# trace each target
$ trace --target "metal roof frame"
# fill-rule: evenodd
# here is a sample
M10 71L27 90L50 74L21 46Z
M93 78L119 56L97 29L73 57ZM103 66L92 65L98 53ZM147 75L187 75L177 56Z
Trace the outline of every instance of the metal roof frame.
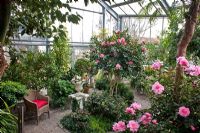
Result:
M140 0L129 0L124 2L123 2L115 4L116 5L112 5L109 7L113 8L125 5L137 2L142 1Z
M124 0L124 2L116 3L113 5L111 5L107 4L104 0L100 0L98 1L100 5L106 9L106 12L107 10L109 14L117 20L118 20L119 16L122 17L131 17L129 16L136 17L141 17L139 16L144 17L167 17L168 15L168 14L170 7L167 1L165 0L157 0L160 6L165 13L166 14L157 15L159 16L154 16L150 14L146 15L141 15L137 14L137 12L128 4L130 4L142 1L143 0ZM128 14L120 7L125 5L129 6L129 8L135 13L133 14ZM119 14L113 10L113 8L117 8L117 7L123 12L124 12L123 16L122 14ZM156 9L155 5L154 6Z

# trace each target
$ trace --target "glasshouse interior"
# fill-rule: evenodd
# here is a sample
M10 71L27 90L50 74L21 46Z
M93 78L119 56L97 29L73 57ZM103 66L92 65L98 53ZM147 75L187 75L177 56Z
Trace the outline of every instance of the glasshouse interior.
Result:
M141 133L200 133L200 21L200 0L79 0L0 0L0 133L112 133L117 132L132 133L136 132Z

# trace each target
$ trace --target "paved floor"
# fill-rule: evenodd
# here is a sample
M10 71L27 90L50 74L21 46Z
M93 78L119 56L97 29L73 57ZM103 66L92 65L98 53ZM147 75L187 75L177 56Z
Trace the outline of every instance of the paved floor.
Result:
M67 114L68 114L72 111L67 110L65 111L58 109L56 110L51 110L50 115L50 119L49 119L47 114L43 114L40 118L39 125L37 125L36 120L30 120L30 119L25 121L24 129L24 133L69 133L69 132L65 130L65 131L58 125L60 120L61 119Z

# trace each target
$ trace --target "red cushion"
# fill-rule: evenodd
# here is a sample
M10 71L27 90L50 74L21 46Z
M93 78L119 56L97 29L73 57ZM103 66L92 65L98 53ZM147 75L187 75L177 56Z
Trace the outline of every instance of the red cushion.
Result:
M44 100L33 100L34 104L35 102L38 108L44 107L43 106L48 104L48 102Z

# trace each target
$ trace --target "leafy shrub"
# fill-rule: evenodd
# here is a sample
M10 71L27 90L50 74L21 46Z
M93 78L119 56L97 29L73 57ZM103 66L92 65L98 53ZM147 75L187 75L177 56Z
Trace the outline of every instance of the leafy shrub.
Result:
M111 131L112 122L109 120L105 118L97 116L90 116L89 120L89 124L90 132L93 133L105 133L109 131Z
M71 81L76 74L76 72L74 68L70 68L72 69L69 69L69 72L68 70L66 74L62 76L62 79L65 80Z
M110 96L109 94L105 93L100 94L94 93L89 97L89 98L85 105L86 108L91 114L96 115L107 118L113 121L114 121L122 117L124 113L124 109L126 105L126 103L124 99L120 97L114 96Z
M64 128L68 130L73 133L106 133L107 131L111 131L111 126L112 122L106 118L101 117L97 116L93 116L88 114L88 113L84 111L79 110L76 112L74 112L67 116L64 116L61 120L60 122Z
M106 79L103 78L101 79L96 80L95 88L99 90L109 90L109 81Z
M89 127L89 114L83 111L79 111L77 112L69 114L71 115L65 116L63 117L60 122L64 128L68 129L69 130L73 133L88 133Z
M123 83L119 83L118 86L118 95L119 95L124 98L124 99L128 101L128 103L132 103L134 98L133 93L128 86Z
M68 81L64 80L57 80L59 81L55 82L54 87L53 85L51 89L52 103L53 107L62 107L66 105L66 103L68 96L69 95L75 92L75 88L73 84Z
M9 106L10 106L17 103L17 101L21 100L26 93L26 86L23 85L17 82L7 81L5 82L1 82L0 85L0 96L8 105ZM4 103L3 105L2 101L2 99L0 102L0 108L3 108Z
M11 115L10 109L9 109L7 104L6 103L1 97L0 99L0 103L4 103L0 105L4 105L6 108L3 110L0 109L0 133L17 133L17 127L18 129L17 121L17 117L12 114Z
M82 59L78 59L75 63L74 68L77 73L79 76L83 76L83 74L89 72L91 65L90 61L88 59L80 58Z

